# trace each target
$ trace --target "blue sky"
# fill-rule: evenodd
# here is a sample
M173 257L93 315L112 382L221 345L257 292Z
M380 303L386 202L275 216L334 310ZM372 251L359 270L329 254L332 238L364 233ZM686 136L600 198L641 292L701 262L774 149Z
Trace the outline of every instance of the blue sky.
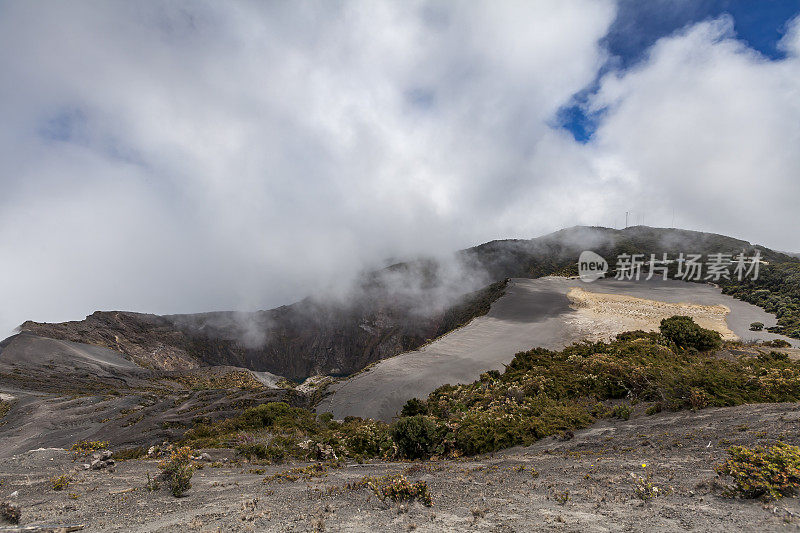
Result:
M585 112L582 105L599 87L599 77L611 71L623 71L642 61L650 48L658 39L670 35L698 22L727 15L732 17L737 38L745 42L750 47L772 60L783 59L786 54L776 46L787 30L787 23L800 13L800 0L619 0L617 15L602 43L610 57L591 84L575 95L571 104L559 110L557 118L558 125L570 131L578 142L586 142L591 138L600 117L594 116Z

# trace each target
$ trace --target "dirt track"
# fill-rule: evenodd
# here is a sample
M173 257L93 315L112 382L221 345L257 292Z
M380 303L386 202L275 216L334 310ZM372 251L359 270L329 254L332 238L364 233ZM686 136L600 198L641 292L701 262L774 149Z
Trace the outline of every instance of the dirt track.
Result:
M337 419L349 415L390 420L410 397L422 397L443 384L471 382L488 369L502 369L517 352L540 346L555 350L595 335L600 328L604 338L631 328L623 321L587 321L585 313L570 307L567 293L574 288L601 293L620 294L661 302L698 304L704 306L726 306L731 312L726 316L727 328L743 340L787 338L766 332L749 332L749 324L758 320L769 326L775 324L775 318L757 307L722 294L720 290L712 286L671 280L640 282L607 280L585 283L575 279L547 277L535 279L513 279L509 284L506 294L495 303L488 314L416 351L405 353L379 362L369 369L331 387L332 394L318 405L318 412L331 411ZM786 339L798 346L797 339Z

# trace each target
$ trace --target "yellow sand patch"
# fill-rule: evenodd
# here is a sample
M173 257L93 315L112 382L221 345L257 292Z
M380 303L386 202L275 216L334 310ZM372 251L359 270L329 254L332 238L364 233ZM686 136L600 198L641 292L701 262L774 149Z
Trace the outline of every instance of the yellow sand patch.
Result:
M571 321L589 340L607 340L621 332L635 330L658 331L661 320L676 315L690 316L701 327L718 331L726 341L739 339L727 326L726 316L731 310L723 305L715 305L711 306L687 303L671 303L616 294L590 292L576 286L570 290L567 296L577 312Z

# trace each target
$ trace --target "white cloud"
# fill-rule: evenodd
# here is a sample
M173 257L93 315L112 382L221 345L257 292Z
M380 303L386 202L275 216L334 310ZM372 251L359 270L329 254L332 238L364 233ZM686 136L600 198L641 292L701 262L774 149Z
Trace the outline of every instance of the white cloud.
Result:
M427 3L349 2L343 3L87 2L41 6L31 2L4 3L0 9L0 104L5 123L0 135L3 170L0 204L0 255L3 259L1 331L27 318L46 320L77 318L98 308L146 310L158 313L274 306L348 277L361 266L378 263L384 257L448 250L501 236L523 236L549 229L555 221L538 218L538 195L560 184L544 171L572 141L546 125L558 108L593 78L604 57L597 43L614 17L611 2L552 2L528 3ZM538 152L549 152L549 162L537 163Z
M344 281L360 268L378 264L385 258L448 251L494 238L533 236L573 224L621 225L628 209L652 225L669 225L675 207L678 225L752 239L776 247L800 250L797 239L800 156L800 26L797 21L783 42L788 58L770 62L736 40L726 19L700 24L658 43L636 70L606 76L592 105L607 108L595 139L585 146L551 125L557 110L591 81L607 58L599 43L613 21L615 7L610 1L545 2L87 2L42 5L32 2L0 3L0 160L0 256L2 260L0 334L26 319L73 320L98 309L128 309L164 313L272 307Z
M657 42L647 60L634 70L606 76L593 103L595 109L608 108L591 148L616 167L616 172L631 183L625 201L633 211L645 212L652 222L668 222L675 208L679 226L731 235L788 250L800 249L796 231L800 218L797 201L800 196L800 51L798 44L798 18L783 41L788 54L784 60L770 61L735 38L732 19L725 17L692 26L682 33Z

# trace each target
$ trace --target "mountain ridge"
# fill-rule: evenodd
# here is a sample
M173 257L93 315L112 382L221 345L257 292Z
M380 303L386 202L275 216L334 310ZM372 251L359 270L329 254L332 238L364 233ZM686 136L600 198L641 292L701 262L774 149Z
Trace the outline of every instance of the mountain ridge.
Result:
M345 302L312 297L270 310L251 312L217 312L173 315L158 315L120 311L97 311L83 320L51 324L25 321L19 330L45 337L100 346L120 352L141 366L169 370L221 365L230 365L278 374L299 381L316 374L349 375L377 361L416 348L487 312L492 303L502 295L508 277L534 278L546 275L576 275L579 252L589 248L607 258L623 253L673 253L760 252L767 261L791 262L797 259L748 242L723 235L685 230L636 226L620 230L598 227L573 226L536 238L494 240L453 253L452 264L425 258L403 262L366 274Z

